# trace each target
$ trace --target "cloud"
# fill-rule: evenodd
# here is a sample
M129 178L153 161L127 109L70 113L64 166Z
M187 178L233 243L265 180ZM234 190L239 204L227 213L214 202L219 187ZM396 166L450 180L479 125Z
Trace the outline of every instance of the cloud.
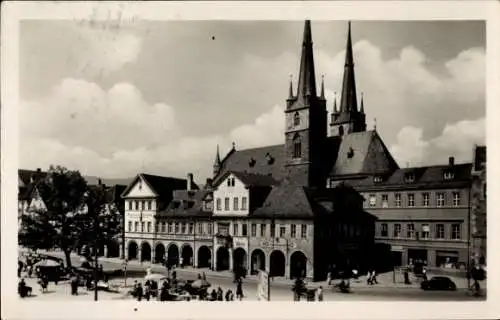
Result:
M427 140L423 139L423 129L409 126L402 128L397 137L397 143L390 148L391 152L400 166L420 166L432 164L441 164L446 163L448 157L453 156L457 161L464 162L468 162L472 161L472 150L474 144L484 145L486 133L485 128L485 118L474 120L466 120L451 124L447 124L441 134L434 138Z

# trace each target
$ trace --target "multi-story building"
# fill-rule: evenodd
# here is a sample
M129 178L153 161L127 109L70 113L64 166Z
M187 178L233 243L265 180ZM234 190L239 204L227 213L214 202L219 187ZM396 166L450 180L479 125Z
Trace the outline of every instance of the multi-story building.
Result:
M472 243L471 254L475 264L480 264L484 265L486 262L486 234L487 230L486 219L486 205L487 207L486 198L486 146L475 146L474 153L474 158L472 170L471 211L470 233Z

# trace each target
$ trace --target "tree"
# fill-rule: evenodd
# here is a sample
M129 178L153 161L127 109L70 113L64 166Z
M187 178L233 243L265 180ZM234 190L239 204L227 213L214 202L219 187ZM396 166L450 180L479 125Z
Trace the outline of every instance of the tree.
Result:
M76 248L80 241L83 231L85 230L82 217L85 213L85 195L88 188L85 180L78 171L72 171L60 166L51 166L46 177L33 186L33 195L37 196L43 200L44 208L36 208L21 217L21 228L19 232L19 242L29 247L36 249L60 248L65 253L66 263L67 267L71 267L70 253Z

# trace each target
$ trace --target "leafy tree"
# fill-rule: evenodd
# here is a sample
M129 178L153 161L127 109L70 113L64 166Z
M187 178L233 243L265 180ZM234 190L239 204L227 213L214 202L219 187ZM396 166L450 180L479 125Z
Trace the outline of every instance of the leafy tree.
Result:
M121 216L109 199L104 185L94 186L88 186L85 180L78 171L71 171L59 166L55 167L51 166L46 177L37 183L34 189L44 202L45 208L37 208L21 217L21 227L19 233L19 242L28 247L35 249L59 248L64 252L67 267L71 267L71 252L86 244L96 249L106 244L121 232Z
M80 217L85 213L84 199L88 188L85 180L78 171L72 171L60 166L51 166L45 178L41 180L34 186L34 195L38 195L43 201L45 208L36 208L21 217L21 228L19 232L19 242L29 247L36 249L60 248L64 252L67 266L71 267L70 253L76 249L84 229L81 223L85 220Z

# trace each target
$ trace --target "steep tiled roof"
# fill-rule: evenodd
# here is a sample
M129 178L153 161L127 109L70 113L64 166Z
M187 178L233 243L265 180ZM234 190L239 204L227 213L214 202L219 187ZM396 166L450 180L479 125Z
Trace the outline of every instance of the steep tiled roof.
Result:
M165 177L141 173L136 176L122 193L122 197L129 192L136 182L136 181L142 177L144 180L160 198L165 196L171 198L174 190L185 190L187 187L187 180L169 177Z
M176 190L172 200L166 209L158 213L158 217L207 217L212 215L212 213L203 210L203 200L206 195L211 192L208 190Z
M331 172L331 176L337 176L363 174L370 174L386 172L391 172L399 167L387 149L382 140L376 131L364 131L349 134L344 136L340 145L337 158L334 166Z
M312 218L314 215L314 211L310 201L309 195L306 187L292 185L287 183L285 183L277 187L273 187L269 195L261 207L255 210L252 214L252 216L259 217L272 217L279 218L285 216L288 218Z
M430 188L450 188L457 187L469 182L471 178L472 163L466 163L465 164L443 165L408 168L402 168L397 170L392 174L378 182L372 176L350 184L354 187L360 189L396 188L401 189ZM444 175L447 171L453 174L453 178L448 180L444 180ZM408 174L413 175L414 179L413 181L407 181Z
M263 187L277 185L279 184L279 181L273 177L269 175L258 174L254 173L243 172L228 170L224 174L219 176L217 180L214 184L214 186L217 186L224 181L224 179L232 173L235 177L239 179L245 186L252 187Z

